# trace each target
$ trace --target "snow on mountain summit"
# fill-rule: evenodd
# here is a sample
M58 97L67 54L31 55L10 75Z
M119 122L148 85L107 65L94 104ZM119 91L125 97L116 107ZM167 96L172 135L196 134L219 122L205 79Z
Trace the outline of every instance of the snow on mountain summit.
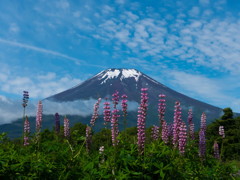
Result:
M124 79L128 78L132 78L133 77L136 81L137 82L139 78L142 74L136 70L134 69L109 69L107 70L102 72L100 76L102 76L98 79L103 79L102 83L100 84L107 83L105 82L109 79L120 78L121 82Z
M141 75L142 74L134 69L123 69L122 71L122 75L120 79L121 80L125 78L134 77L137 82L138 80Z
M107 70L107 71L102 77L102 79L106 77L110 79L117 77L118 77L119 73L120 75L120 70L116 69L112 70L111 69Z

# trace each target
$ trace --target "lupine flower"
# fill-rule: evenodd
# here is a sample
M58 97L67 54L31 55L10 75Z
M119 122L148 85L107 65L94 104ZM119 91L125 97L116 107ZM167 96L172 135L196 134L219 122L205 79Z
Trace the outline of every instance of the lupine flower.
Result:
M168 126L166 121L164 119L162 122L162 139L166 145L168 142L169 137L168 134L169 136L168 130Z
M41 129L42 123L42 118L43 106L41 100L40 102L39 100L37 109L36 122L36 133L39 134Z
M179 150L182 155L185 153L185 149L187 138L187 131L186 124L183 122L182 121L180 126L179 141Z
M128 100L126 99L127 97L128 96L124 94L123 96L122 94L122 101L121 106L122 104L122 109L124 120L124 124L123 122L124 126L124 131L126 129L127 125L127 120L126 119L127 115L127 111L128 103L127 105Z
M24 126L24 146L30 145L29 144L29 140L30 128L30 124L27 116L25 117Z
M90 150L90 149L92 142L92 136L91 127L87 125L86 130L86 149L88 153Z
M144 153L145 136L145 125L147 110L148 103L147 88L142 88L141 91L142 91L141 96L141 102L138 112L138 119L137 126L138 134L137 132L138 144L138 150L141 155Z
M214 151L214 156L216 159L220 159L219 151L219 147L217 141L214 141L214 147L213 145Z
M105 102L104 103L104 114L103 112L104 116L104 125L107 126L109 122L110 124L111 120L111 116L110 103L107 101ZM107 100L107 98L105 99Z
M180 127L182 121L181 116L181 111L180 102L177 101L175 104L174 117L173 132L173 144L176 149L178 146L178 141L179 137Z
M120 92L116 91L115 92L112 96L113 98L112 99L114 107L115 110L117 105L118 105L119 101L119 93Z
M188 122L189 126L193 121L193 118L192 109L189 109L188 114Z
M101 101L101 99L100 97L94 105L94 110L90 123L92 127L94 126L97 118L98 118L98 115L99 111L98 113L99 107L99 105Z
M153 140L157 140L159 137L159 127L155 125L153 125L151 135Z
M204 158L206 153L206 115L203 111L201 118L201 125L199 135L199 156L202 158Z
M206 131L206 114L203 112L201 116L201 127L199 127L205 131Z
M23 101L22 106L25 108L27 105L29 97L28 91L23 91Z
M127 104L128 100L126 99L127 97L127 95L122 95L122 106L123 116L126 117L127 115L127 109L128 105Z
M118 144L119 141L117 139L118 133L119 135L118 122L118 117L119 119L120 115L118 115L119 110L118 109L114 109L112 112L111 126L112 142L113 146L119 145Z
M163 94L160 94L159 97L160 99L159 100L158 109L159 115L158 114L159 117L160 124L161 126L164 120L164 117L166 108L166 104L165 101L167 101L163 98L167 97Z
M99 154L103 154L104 152L104 146L100 146L99 150Z
M25 110L28 102L29 96L28 91L23 91L23 100L22 98L23 102L22 104L23 108L23 137L26 137L24 135L24 131L25 117ZM25 140L24 141L25 143Z
M169 140L170 142L173 138L173 124L168 124L168 134Z
M189 109L188 116L188 122L189 130L188 128L189 135L192 140L194 140L194 127L193 118L192 109Z
M69 119L68 120L65 116L64 121L64 136L68 138L70 137L70 132Z
M194 140L195 139L194 134L194 123L191 123L189 128L190 132L189 134L191 139Z
M205 133L204 129L200 129L199 134L199 156L202 158L204 158L206 153L206 140Z
M224 126L219 126L219 135L223 137L221 138L225 138Z
M60 117L58 113L55 113L55 129L56 133L60 133Z

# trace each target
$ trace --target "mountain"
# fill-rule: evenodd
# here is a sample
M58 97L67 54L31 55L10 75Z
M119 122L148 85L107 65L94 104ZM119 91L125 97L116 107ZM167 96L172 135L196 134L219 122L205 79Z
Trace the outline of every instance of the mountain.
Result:
M180 101L182 106L183 113L183 117L186 121L187 116L187 112L189 108L193 109L195 120L195 124L198 126L200 122L201 113L204 112L207 114L207 121L209 122L214 120L219 117L222 113L222 109L189 97L169 88L153 79L145 74L135 69L120 69L112 68L103 71L97 74L91 78L76 86L63 92L57 94L50 97L46 98L46 100L58 102L66 102L73 101L81 99L88 99L93 98L93 99L109 97L117 90L120 95L125 94L128 96L128 100L135 102L140 102L140 98L141 88L148 88L149 104L149 111L148 115L152 118L149 121L148 125L156 124L158 123L157 116L157 110L158 98L159 94L165 94L166 96L167 111L166 112L166 120L171 122L173 118L174 108L174 104L176 101Z
M148 127L154 124L159 125L158 114L158 106L159 94L166 94L166 110L165 119L169 122L173 123L174 109L175 101L180 101L182 109L182 119L187 122L188 109L193 109L193 119L196 131L200 125L200 121L202 112L205 112L207 116L207 124L222 116L222 109L197 100L182 94L165 86L143 73L135 69L119 69L113 68L102 71L91 78L78 85L67 90L49 97L43 100L43 104L45 115L43 117L43 128L53 129L54 123L54 115L57 111L61 116L61 121L63 121L63 116L66 115L70 120L70 124L72 127L75 123L80 122L88 125L91 118L91 114L93 110L93 105L98 98L103 98L102 102L100 105L100 112L103 112L103 107L104 98L108 97L110 99L112 98L112 94L117 90L120 96L124 94L128 95L128 100L129 108L127 122L129 127L136 126L137 122L137 108L140 101L141 93L141 88L148 88L149 103L146 123ZM8 132L8 136L12 138L21 136L22 130L22 118L10 124L5 124L0 126L1 132ZM95 131L99 131L103 126L103 118L101 114L95 125ZM32 131L34 133L35 117L31 117L30 122ZM123 118L119 117L120 129L123 129ZM120 103L117 108L121 109Z

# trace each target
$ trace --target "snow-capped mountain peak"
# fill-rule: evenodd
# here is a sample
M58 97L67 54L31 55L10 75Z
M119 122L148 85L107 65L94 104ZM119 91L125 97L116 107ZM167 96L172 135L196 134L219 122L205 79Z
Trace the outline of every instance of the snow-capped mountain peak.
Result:
M102 79L106 78L109 79L117 78L119 76L120 72L120 70L116 69L112 70L111 69L107 70L105 73L104 71L104 76L103 74Z
M125 78L134 77L136 81L137 82L139 78L142 74L134 69L123 69L122 71L122 75L120 79L121 80Z
M182 106L182 111L184 115L187 115L189 108L196 109L195 113L197 117L201 116L202 112L206 112L209 119L215 119L219 117L222 111L221 109L199 101L191 98L178 92L171 89L158 82L147 75L134 69L113 68L111 69L107 69L102 71L91 78L72 88L47 98L46 99L50 101L59 102L73 102L81 100L85 100L103 98L101 99L107 98L111 99L113 93L117 90L120 95L126 94L129 101L140 103L141 89L144 88L148 88L149 106L150 112L157 112L157 106L159 98L159 94L166 94L167 108L171 111L164 117L168 117L169 120L172 119L172 108L174 107L175 101L180 101ZM158 119L157 113L150 113L157 115L155 116L153 115L151 119Z
M120 73L120 70L116 69L109 69L107 70L102 72L102 74L101 78L98 79L103 79L103 80L101 84L106 83L107 80L109 79L113 79L118 77Z
M134 78L136 82L137 82L139 78L142 74L138 71L134 69L110 69L103 71L100 76L99 79L99 80L103 80L101 84L108 82L106 81L110 79L118 78L122 81L123 79L130 78Z

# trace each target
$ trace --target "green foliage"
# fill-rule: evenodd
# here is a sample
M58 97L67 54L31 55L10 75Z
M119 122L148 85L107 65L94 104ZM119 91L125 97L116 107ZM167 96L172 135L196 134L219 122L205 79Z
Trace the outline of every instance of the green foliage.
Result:
M233 112L231 108L225 108L223 109L224 115L220 118L223 120L232 119L233 117Z
M217 141L220 146L220 149L223 151L222 154L222 160L239 160L240 162L240 117L233 118L233 113L231 109L229 108L225 108L224 110L223 108L224 115L219 119L218 119L214 122L208 125L207 130L207 137L208 141L207 142L209 153L213 153L213 149L212 147L215 140ZM223 139L219 134L219 126L224 126L225 134L225 138ZM222 145L223 147L222 149L221 147Z
M108 129L103 129L99 132L93 134L92 141L92 146L89 154L86 150L86 146L85 132L86 126L80 123L71 128L71 138L67 140L64 138L62 133L56 134L54 131L44 130L40 135L39 141L36 142L35 136L33 135L29 146L23 146L21 139L16 139L10 142L5 133L0 134L0 178L3 179L150 179L229 179L233 178L239 169L238 162L224 162L216 160L209 151L205 159L200 159L198 155L198 143L190 140L186 148L186 153L182 156L177 149L175 149L169 145L165 145L161 140L153 141L150 136L150 127L146 132L146 142L144 155L140 156L138 152L137 143L137 127L129 128L119 134L119 145L113 148L111 140L111 131ZM222 122L219 120L209 127L209 130L216 134L218 130L217 126ZM104 152L100 155L99 150L99 146L104 146ZM231 141L235 142L235 139L227 139L226 144ZM235 134L236 132L228 132Z

